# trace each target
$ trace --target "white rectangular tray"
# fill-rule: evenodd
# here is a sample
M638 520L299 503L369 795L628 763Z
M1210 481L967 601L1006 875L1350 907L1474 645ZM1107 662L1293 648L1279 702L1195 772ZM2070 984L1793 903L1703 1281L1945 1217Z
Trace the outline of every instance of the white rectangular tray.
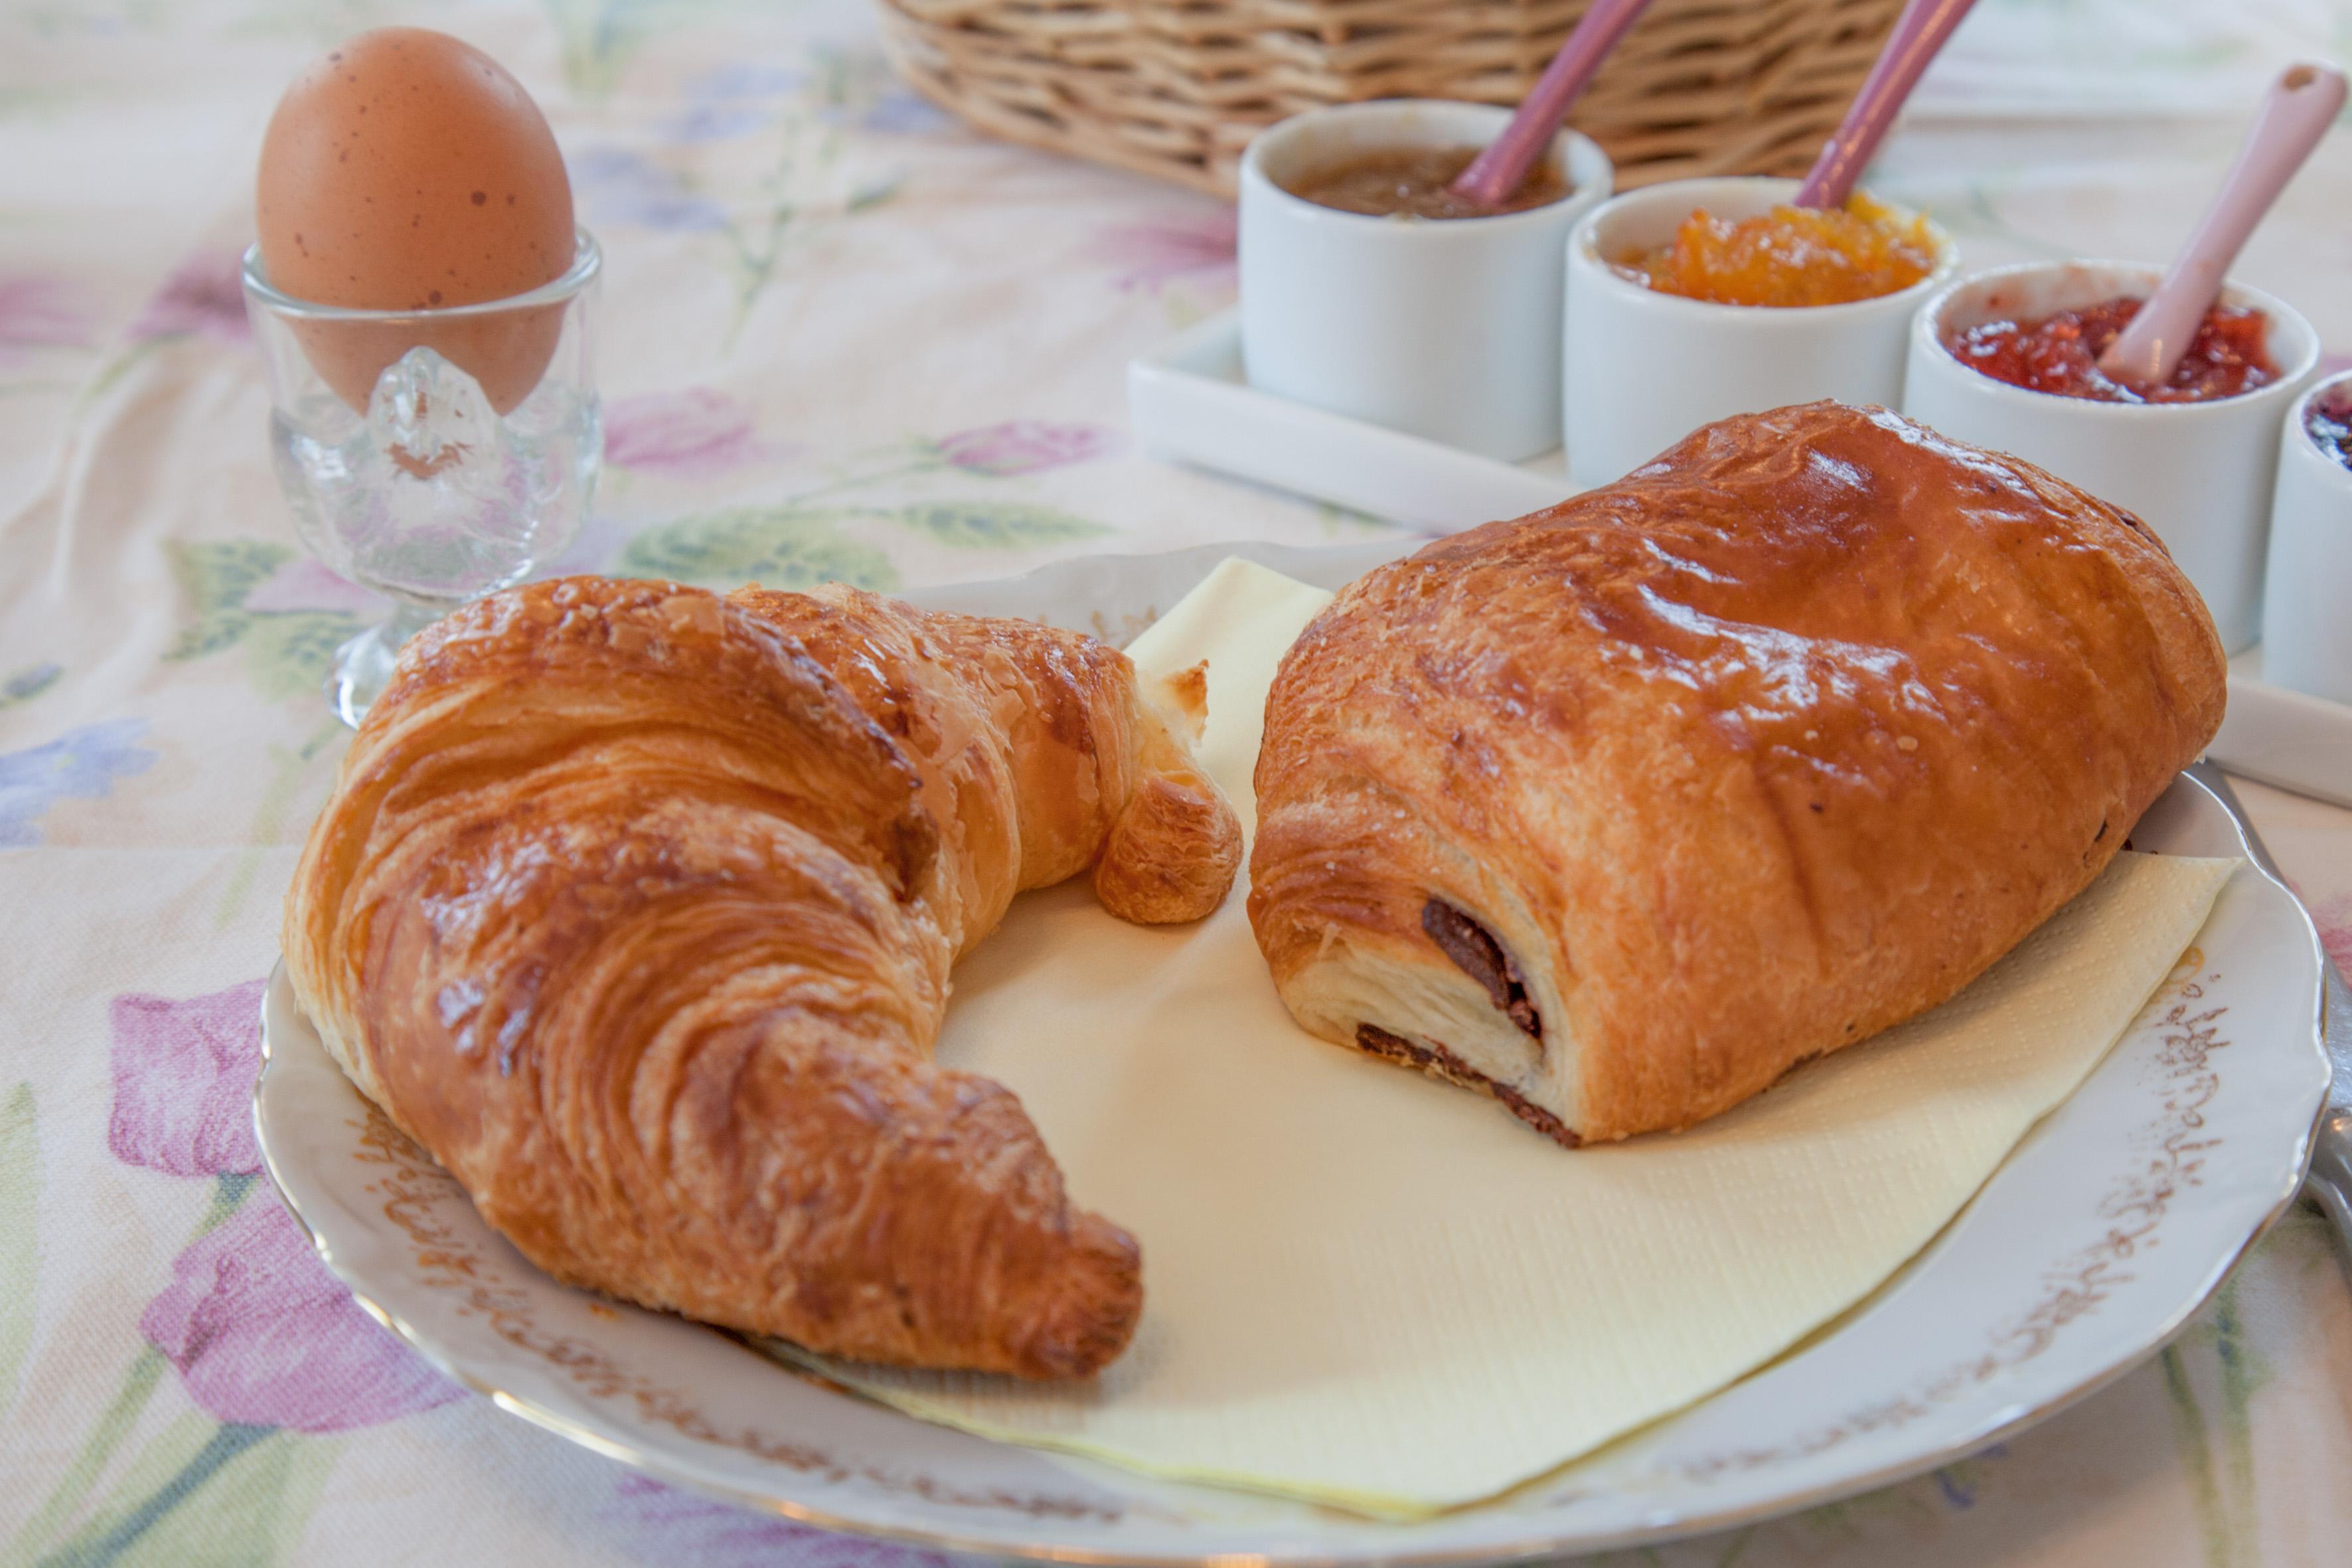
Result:
M1565 499L1572 490L1559 450L1519 467L1276 397L1249 385L1243 373L1237 309L1204 319L1129 364L1130 423L1145 452L1324 500L1430 532L1448 532L1541 509Z
M2231 660L2227 711L2221 730L2208 753L2230 772L2341 805L2352 806L2352 707L2263 681L2262 649L2258 645Z
M1516 466L1292 402L1249 386L1243 373L1237 309L1204 320L1129 364L1131 426L1146 453L1307 496L1433 533L1450 532L1552 505L1572 493L1560 451ZM2227 717L2208 754L2233 773L2339 805L2352 805L2352 708L2264 683L2259 647L2231 660Z

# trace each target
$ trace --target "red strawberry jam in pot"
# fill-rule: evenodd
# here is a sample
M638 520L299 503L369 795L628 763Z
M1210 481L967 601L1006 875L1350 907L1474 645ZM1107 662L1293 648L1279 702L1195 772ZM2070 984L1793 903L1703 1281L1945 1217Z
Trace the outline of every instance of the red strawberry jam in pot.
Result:
M2306 411L2305 430L2323 453L2352 470L2352 384L2338 384L2314 399Z
M2235 396L2270 384L2280 374L2266 349L2269 319L2258 310L2218 304L2210 309L2172 375L2161 386L2141 388L2111 379L2097 367L2097 359L2143 305L2143 298L2126 295L2031 321L1995 320L1948 336L1945 346L1958 361L1994 379L2029 390L2080 398L2132 404L2202 402Z

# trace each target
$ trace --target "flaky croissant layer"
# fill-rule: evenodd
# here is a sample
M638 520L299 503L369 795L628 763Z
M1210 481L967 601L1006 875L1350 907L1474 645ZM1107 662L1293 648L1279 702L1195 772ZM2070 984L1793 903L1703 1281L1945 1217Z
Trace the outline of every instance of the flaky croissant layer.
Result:
M287 966L301 1005L352 1080L456 1174L488 1221L551 1275L637 1302L854 1358L1055 1378L1090 1374L1125 1348L1141 1310L1140 1253L1127 1232L1068 1202L1058 1169L1009 1089L931 1062L952 963L1000 921L1015 892L1088 870L1108 909L1138 921L1197 920L1223 900L1241 855L1236 820L1118 653L1082 637L1021 622L929 614L850 589L717 595L672 584L573 577L493 595L420 634L360 731L307 847L285 910Z

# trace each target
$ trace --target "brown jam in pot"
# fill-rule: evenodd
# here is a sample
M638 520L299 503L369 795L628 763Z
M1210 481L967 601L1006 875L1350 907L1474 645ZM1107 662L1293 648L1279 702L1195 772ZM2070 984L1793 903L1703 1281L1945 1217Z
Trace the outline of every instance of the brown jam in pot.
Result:
M1474 218L1518 212L1557 202L1570 194L1569 186L1550 162L1540 163L1501 205L1488 208L1474 203L1449 189L1481 151L1474 147L1389 149L1360 153L1310 170L1281 184L1291 195L1329 208L1369 216L1444 219Z

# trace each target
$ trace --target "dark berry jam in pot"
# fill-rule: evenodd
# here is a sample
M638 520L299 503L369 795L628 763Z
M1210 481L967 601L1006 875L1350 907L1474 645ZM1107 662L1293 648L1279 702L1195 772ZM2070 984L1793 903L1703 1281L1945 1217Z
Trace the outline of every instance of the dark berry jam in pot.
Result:
M2221 305L2210 308L2170 378L2163 385L2143 389L2111 379L2098 368L2097 360L2145 302L2141 297L2123 296L2031 321L1996 320L1946 337L1946 347L1962 363L1992 378L2025 389L2074 397L2132 404L2202 402L2240 395L2273 383L2279 374L2265 347L2269 319L2259 310Z
M1292 195L1324 206L1361 215L1439 219L1466 219L1522 211L1557 202L1570 193L1556 167L1547 160L1531 170L1517 190L1498 207L1483 207L1455 194L1450 187L1478 154L1475 147L1401 148L1358 153L1280 183Z
M2314 398L2307 409L2305 426L2307 433L2324 453L2348 468L2352 468L2352 384L2338 384Z

